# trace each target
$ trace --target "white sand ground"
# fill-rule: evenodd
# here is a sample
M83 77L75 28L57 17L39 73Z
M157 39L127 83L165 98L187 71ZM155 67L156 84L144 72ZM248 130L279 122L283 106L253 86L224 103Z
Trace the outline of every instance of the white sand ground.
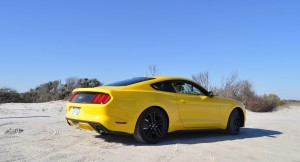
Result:
M82 131L69 126L66 122L64 116L65 110L64 108L65 102L61 101L56 102L33 104L4 104L0 105L0 161L144 161L142 162L151 161L155 162L160 161L268 161L277 162L300 161L300 107L283 108L271 113L258 113L248 112L246 128L241 129L240 135L236 136L228 136L218 132L208 132L190 133L170 134L161 143L154 145L145 145L137 143L131 136L101 136L94 132Z

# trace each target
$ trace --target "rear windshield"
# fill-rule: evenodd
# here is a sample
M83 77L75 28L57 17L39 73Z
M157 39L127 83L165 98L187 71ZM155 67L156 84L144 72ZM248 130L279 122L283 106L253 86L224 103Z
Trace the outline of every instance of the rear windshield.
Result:
M142 82L146 81L151 80L156 78L141 77L138 77L134 78L125 80L110 84L105 85L108 86L126 86L134 84L141 82Z

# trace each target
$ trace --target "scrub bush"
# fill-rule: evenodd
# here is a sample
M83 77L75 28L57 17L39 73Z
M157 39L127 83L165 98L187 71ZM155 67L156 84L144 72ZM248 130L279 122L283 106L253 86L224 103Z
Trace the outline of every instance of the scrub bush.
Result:
M245 105L247 109L256 112L265 112L272 111L274 107L280 106L284 104L277 95L273 94L271 94L260 96L255 93L254 87L251 81L247 80L240 80L238 79L238 75L235 73L228 77L221 80L221 87L219 88L215 86L211 86L211 83L209 79L209 73L207 72L203 72L205 73L200 73L192 76L192 79L207 89L213 91L217 96L236 99L240 101Z

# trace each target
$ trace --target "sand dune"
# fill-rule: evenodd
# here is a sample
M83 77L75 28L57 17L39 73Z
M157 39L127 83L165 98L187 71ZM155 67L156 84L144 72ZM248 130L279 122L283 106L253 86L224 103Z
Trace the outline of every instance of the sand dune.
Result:
M204 132L172 134L168 135L161 143L154 145L145 145L138 143L130 136L115 136L117 135L103 136L99 135L95 132L83 131L76 129L67 125L64 117L65 111L65 102L61 101L33 104L4 104L0 105L0 161L98 161L179 161L281 161L300 161L300 107L296 106L288 108L281 108L271 113L258 113L248 112L246 128L242 128L240 136L228 136L218 132Z

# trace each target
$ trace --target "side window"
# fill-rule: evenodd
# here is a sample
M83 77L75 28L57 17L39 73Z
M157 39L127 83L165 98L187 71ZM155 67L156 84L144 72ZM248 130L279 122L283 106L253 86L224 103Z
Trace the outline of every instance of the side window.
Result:
M198 95L202 95L203 93L196 87L192 84L184 82L176 82L172 83L172 84L177 94L178 93L185 94Z
M175 91L173 87L170 82L164 81L165 82L160 82L152 84L151 87L157 90L168 92L175 92Z

